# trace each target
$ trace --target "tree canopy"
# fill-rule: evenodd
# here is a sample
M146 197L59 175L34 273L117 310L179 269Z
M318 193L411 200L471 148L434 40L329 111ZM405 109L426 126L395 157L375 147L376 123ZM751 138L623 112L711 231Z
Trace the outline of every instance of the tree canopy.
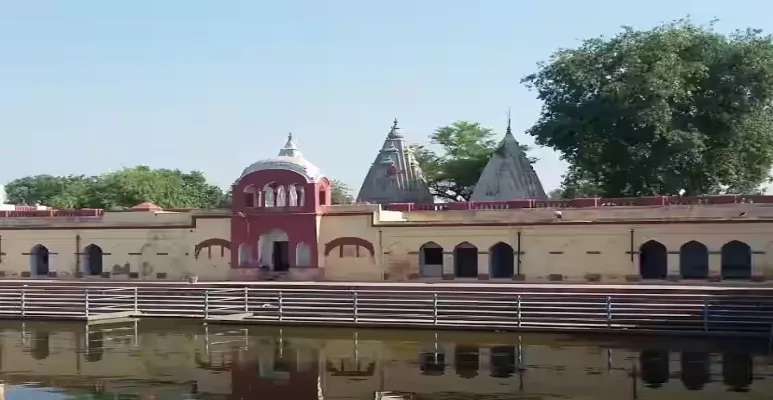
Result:
M565 178L565 188L578 191L594 191L609 197L652 195L739 193L753 192L768 179L773 160L773 44L771 37L751 29L724 35L715 31L712 25L701 26L685 21L677 21L648 30L638 30L628 27L612 38L596 38L585 40L578 48L556 51L547 63L540 64L537 72L524 78L523 82L538 93L538 98L544 102L539 121L528 131L537 143L558 150L571 167Z
M429 146L421 145L412 146L413 153L423 171L431 193L436 198L453 201L468 201L482 172L502 138L491 129L484 127L479 122L457 121L450 125L437 128L430 136ZM528 152L528 146L522 145L523 150Z
M341 204L352 204L355 200L350 187L341 181L337 180L331 180L331 192L332 204L336 205Z
M216 208L225 205L226 196L219 187L208 183L200 171L185 172L166 169L154 169L144 166L139 166L97 176L60 176L42 175L30 176L17 179L5 186L7 201L11 203L31 205L40 204L62 209L82 208L125 209L143 202L149 201L163 208Z

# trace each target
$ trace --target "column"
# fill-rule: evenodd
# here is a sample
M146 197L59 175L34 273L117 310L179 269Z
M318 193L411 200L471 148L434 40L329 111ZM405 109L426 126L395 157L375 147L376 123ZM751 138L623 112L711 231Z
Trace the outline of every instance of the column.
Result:
M491 253L488 251L479 251L477 260L478 266L478 280L486 280L490 279L490 263Z
M443 280L452 280L455 278L454 263L454 255L453 251L444 251L443 256Z

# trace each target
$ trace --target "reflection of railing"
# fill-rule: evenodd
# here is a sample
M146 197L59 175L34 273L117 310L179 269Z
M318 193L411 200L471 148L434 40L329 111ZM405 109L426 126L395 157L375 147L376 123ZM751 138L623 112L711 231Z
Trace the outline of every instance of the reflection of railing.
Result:
M529 330L578 330L767 335L773 326L773 290L682 288L673 289L646 287L631 288L571 285L465 285L402 285L302 284L282 283L237 287L225 285L203 285L147 284L132 286L118 284L108 287L78 284L57 285L43 282L39 284L19 285L0 284L0 316L13 317L83 319L118 313L165 317L205 318L212 321L225 319L270 323L333 325L361 325Z

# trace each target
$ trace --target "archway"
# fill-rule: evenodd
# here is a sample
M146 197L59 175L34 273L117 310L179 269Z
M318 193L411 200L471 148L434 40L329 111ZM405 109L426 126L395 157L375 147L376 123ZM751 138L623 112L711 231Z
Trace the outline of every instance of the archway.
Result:
M725 353L722 357L722 371L723 383L728 386L730 391L739 392L748 392L753 381L754 377L754 364L752 356L746 353Z
M498 346L490 348L490 376L496 378L508 378L514 375L516 370L516 350L514 346Z
M36 330L32 332L32 343L30 352L33 358L37 360L44 360L49 357L50 353L50 339L51 333L46 330Z
M245 243L241 243L238 248L238 267L245 267L250 265L252 258L252 249L250 245Z
M84 252L85 256L85 270L86 274L91 275L101 275L103 272L103 250L97 244L91 244L86 247Z
M667 275L667 249L663 244L657 241L651 240L641 245L639 252L640 276L644 279L665 279Z
M642 380L651 388L658 388L667 383L670 378L670 353L666 350L645 350L640 352L640 367Z
M514 254L514 250L508 243L499 242L490 247L490 264L489 272L491 278L509 278L513 276L515 267Z
M709 273L709 255L707 247L703 243L696 241L691 241L684 244L680 247L680 274L683 279L704 279L708 277Z
M425 277L442 277L443 273L443 248L435 242L427 242L420 247L419 258L420 276Z
M455 276L461 278L477 278L478 274L478 248L468 242L464 242L457 245L454 250L454 264Z
M33 247L30 253L30 270L31 276L47 276L50 271L50 252L45 246L38 244Z
M259 246L259 254L260 266L269 268L270 270L280 272L289 270L290 262L289 237L285 231L278 229L274 229L262 235L261 235L258 242Z
M743 242L734 240L729 242L722 246L721 251L721 274L723 279L750 279L752 267L752 252L750 246Z
M443 351L438 349L428 350L420 352L420 358L419 362L420 370L422 375L437 376L443 375L445 373L446 365L445 355Z
M455 369L458 376L467 379L471 379L478 376L479 364L479 348L477 347L460 345L455 347L454 362L455 360Z
M689 390L701 390L711 379L711 355L707 352L682 352L681 357L681 378L684 386Z

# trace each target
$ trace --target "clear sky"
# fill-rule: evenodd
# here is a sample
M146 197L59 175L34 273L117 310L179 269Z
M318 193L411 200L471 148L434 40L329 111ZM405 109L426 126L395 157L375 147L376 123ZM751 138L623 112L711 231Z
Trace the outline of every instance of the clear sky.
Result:
M479 121L504 133L507 107L512 107L514 133L524 143L533 144L522 132L536 121L541 103L519 81L558 48L574 46L584 37L614 34L622 24L643 28L689 15L697 23L719 18L719 30L754 27L773 33L773 2L760 0L654 0L633 2L605 0L481 1L439 0L386 1L338 0L229 1L177 0L112 1L98 0L0 0L0 184L30 174L96 174L133 165L203 170L212 181L224 187L230 185L247 165L258 159L274 156L292 130L303 153L330 177L340 179L357 190L396 116L410 141L421 142L437 127L458 120ZM550 149L536 149L532 154L543 159L535 166L547 189L556 187L566 166Z

